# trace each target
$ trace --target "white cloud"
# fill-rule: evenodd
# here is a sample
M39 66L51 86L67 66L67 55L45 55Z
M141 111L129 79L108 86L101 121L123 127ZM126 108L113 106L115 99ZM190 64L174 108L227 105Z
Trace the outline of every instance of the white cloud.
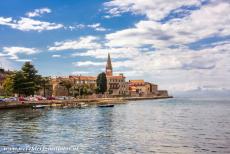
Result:
M150 45L157 48L163 48L168 47L174 45L184 45L206 38L214 36L226 36L230 35L230 19L228 15L226 15L230 13L230 3L221 3L215 4L210 4L202 7L201 9L193 11L191 14L186 17L179 19L171 20L165 23L156 22L151 20L141 21L136 24L134 28L125 29L117 32L105 35L108 41L106 45L112 47L140 47L146 45Z
M102 27L100 23L94 23L96 24L87 25L87 27L91 28L97 31L106 31L107 29L103 27Z
M101 62L87 61L81 61L77 62L74 62L73 65L77 67L82 67L95 66L105 66L105 62Z
M12 23L12 18L11 17L5 18L4 17L0 17L0 25L10 25L11 21Z
M9 60L4 57L1 56L1 52L0 54L0 68L3 68L7 70L13 70L13 65Z
M31 55L39 52L38 50L34 48L18 47L3 47L3 51L4 52L0 53L0 56L8 57L10 59L17 61L31 61L28 59L20 59L18 55L19 54Z
M52 58L60 58L62 56L60 55L52 55Z
M138 49L134 48L103 48L101 49L97 49L87 50L89 51L79 53L79 52L72 54L72 56L88 56L96 58L107 58L108 54L108 52L110 53L113 58L132 58L136 56L139 56L141 53Z
M31 62L33 60L27 59L16 59L17 62Z
M96 23L92 24L88 24L88 25L83 24L79 24L65 27L65 29L70 29L71 31L74 30L82 29L86 28L90 28L96 31L107 31L107 29L101 26L101 23Z
M43 14L47 13L51 13L51 9L47 8L41 8L39 9L35 9L35 10L31 12L27 12L26 15L26 16L30 17L34 17L41 16Z
M155 20L159 20L167 16L172 11L184 6L195 6L199 7L200 6L202 1L205 1L203 0L190 0L188 1L178 0L136 0L111 0L111 1L104 3L105 8L108 14L104 17L109 18L115 16L119 16L123 13L128 12L130 12L134 14L138 14L147 16L148 19Z
M91 72L81 71L76 71L71 73L72 75L76 75L89 74Z
M14 29L17 29L23 31L36 31L40 32L46 30L53 30L63 28L63 25L61 24L52 23L38 20L36 20L29 18L22 17L18 20L13 20L12 18L8 18L0 17L0 25L3 25L8 26Z
M54 45L55 46L49 47L49 50L53 50L54 52L54 50L58 51L60 50L77 49L91 49L100 48L101 46L101 44L96 42L98 38L93 36L88 36L84 37L79 38L81 39L76 40L72 40L60 42L55 42Z
M78 29L76 30L80 29L80 30L85 28L86 26L83 24L76 24L78 25L65 26L64 29L67 30L71 30L72 31Z

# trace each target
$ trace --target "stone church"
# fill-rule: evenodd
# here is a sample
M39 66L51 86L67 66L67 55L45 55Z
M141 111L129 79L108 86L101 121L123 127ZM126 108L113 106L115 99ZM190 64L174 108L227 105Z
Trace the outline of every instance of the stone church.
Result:
M107 86L108 94L114 96L121 96L128 95L129 93L129 86L127 82L125 80L125 76L122 74L117 75L113 75L112 60L111 62L110 54L108 54L108 57L106 66L105 71L107 79ZM52 79L53 90L52 95L55 96L66 96L67 94L68 93L66 88L60 85L60 82L64 81L68 81L72 83L73 86L78 86L84 84L88 85L90 88L95 89L96 87L96 81L97 77L95 76L86 76L79 75L75 76L71 76L61 77L57 77Z

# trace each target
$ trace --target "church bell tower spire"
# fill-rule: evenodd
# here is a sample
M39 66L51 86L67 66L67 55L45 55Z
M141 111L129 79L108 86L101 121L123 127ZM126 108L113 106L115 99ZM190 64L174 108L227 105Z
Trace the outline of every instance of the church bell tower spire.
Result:
M112 68L112 64L110 56L110 53L108 53L108 57L106 67L106 75L108 76L112 76L113 72Z

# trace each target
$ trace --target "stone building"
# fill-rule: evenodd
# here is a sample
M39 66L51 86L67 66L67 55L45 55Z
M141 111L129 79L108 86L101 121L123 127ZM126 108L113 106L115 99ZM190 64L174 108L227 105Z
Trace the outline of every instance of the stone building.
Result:
M90 88L94 88L95 90L96 86L96 81L97 77L93 76L84 76L78 75L80 76L69 76L69 78L74 84L78 85L83 84L87 84Z
M153 95L153 91L155 91L156 90L157 92L157 86L153 86L153 84L146 82L143 80L129 80L129 87L130 95L133 96L146 96L144 97L151 95Z
M52 96L67 96L68 94L68 93L67 89L63 86L62 87L60 83L65 80L69 80L69 78L67 77L54 77L56 78L52 78Z
M52 95L55 96L67 96L68 94L68 90L64 86L60 84L61 82L66 81L70 82L72 85L72 87L76 87L84 85L87 85L89 88L94 89L96 88L96 77L94 76L84 76L78 75L80 76L74 76L58 77L52 78L52 84L53 90Z
M122 74L121 74L114 76L113 73L112 63L111 61L110 54L108 54L108 57L106 67L105 74L106 72L107 84L107 89L109 94L113 96L124 96L129 94L128 84L127 84L125 80L127 78Z
M167 90L158 90L158 85L152 83L146 82L143 80L129 80L129 90L130 96L137 97L142 96L140 97L156 96L162 96L167 97L168 95L168 94Z
M166 90L159 90L157 94L159 96L166 97L170 96L168 94L168 91Z
M125 76L124 78L123 74L121 74L117 76L107 76L107 85L108 93L114 96L127 95L129 94L128 84L125 81Z
M146 82L144 83L149 86L151 96L152 95L157 95L158 93L158 85L152 83Z

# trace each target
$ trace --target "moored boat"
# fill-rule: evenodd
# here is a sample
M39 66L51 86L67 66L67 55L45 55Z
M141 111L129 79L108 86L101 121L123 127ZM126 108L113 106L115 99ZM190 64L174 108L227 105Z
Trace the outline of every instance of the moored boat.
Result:
M88 107L88 104L82 103L81 103L77 106L80 108L84 108Z
M97 106L101 108L114 107L114 104L106 104L104 105L99 105Z
M32 109L42 109L46 107L48 105L36 105L32 106Z

